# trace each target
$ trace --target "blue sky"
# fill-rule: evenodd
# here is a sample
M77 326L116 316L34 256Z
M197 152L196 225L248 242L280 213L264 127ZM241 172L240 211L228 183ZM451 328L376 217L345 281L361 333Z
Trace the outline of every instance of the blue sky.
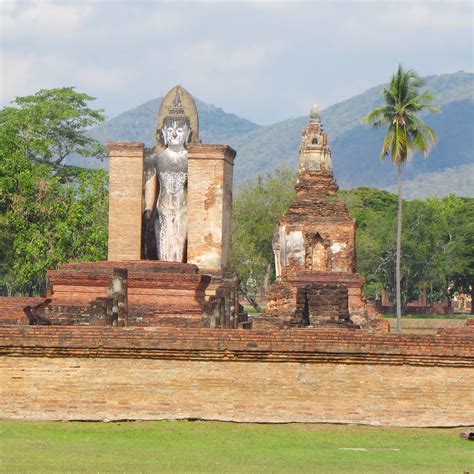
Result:
M319 103L323 108L388 80L399 62L423 75L450 73L460 70L473 72L473 2L356 1L218 2L87 1L83 2L15 1L1 0L1 69L0 100L3 107L15 97L33 93L42 88L72 86L97 98L95 105L104 108L109 118L162 94L179 82L196 97L261 124L266 124L307 113L312 103Z

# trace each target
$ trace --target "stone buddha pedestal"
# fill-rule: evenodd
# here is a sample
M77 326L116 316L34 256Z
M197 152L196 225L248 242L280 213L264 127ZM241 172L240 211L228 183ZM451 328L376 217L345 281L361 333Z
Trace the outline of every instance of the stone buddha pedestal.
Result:
M188 221L186 263L142 259L143 172L144 148L142 143L126 142L109 142L110 176L109 226L109 248L107 268L112 269L115 261L117 267L129 268L130 314L134 314L133 306L140 308L147 325L158 325L228 327L244 326L246 319L238 310L238 283L235 275L231 270L231 244L233 165L236 152L227 145L190 144L188 148L188 184L187 205ZM95 288L92 296L99 297L103 289ZM190 278L189 272L194 273L192 285L182 278ZM222 304L223 298L232 303L226 305Z

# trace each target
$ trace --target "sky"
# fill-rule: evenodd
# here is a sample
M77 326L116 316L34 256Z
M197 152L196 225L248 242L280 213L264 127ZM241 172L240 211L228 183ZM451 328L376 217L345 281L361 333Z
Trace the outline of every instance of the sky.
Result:
M96 98L95 107L103 108L108 119L163 94L178 83L200 99L260 124L268 124L307 113L314 102L324 108L389 80L399 62L423 75L451 73L461 70L474 72L473 2L435 1L288 1L205 2L109 1L18 1L0 0L0 106L8 105L15 97L32 94L43 88L71 86Z

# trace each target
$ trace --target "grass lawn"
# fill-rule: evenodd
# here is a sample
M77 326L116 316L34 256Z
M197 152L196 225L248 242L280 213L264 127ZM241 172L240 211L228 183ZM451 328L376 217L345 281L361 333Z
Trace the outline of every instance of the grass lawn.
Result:
M453 473L474 472L474 443L460 438L459 433L467 429L417 429L330 425L307 425L303 424L271 425L175 421L103 423L0 421L0 472L205 472L260 473L293 472L332 473Z
M402 319L436 319L448 321L454 321L459 320L464 321L468 319L474 318L474 315L466 313L457 313L453 314L442 315L430 314L402 314ZM396 313L388 313L383 316L390 319L396 318Z
M466 325L466 318L459 318L455 316L448 317L444 316L428 315L409 315L403 316L402 314L402 334L435 334L439 328L460 328ZM390 318L389 321L392 333L396 333L396 318ZM425 316L431 316L428 318Z

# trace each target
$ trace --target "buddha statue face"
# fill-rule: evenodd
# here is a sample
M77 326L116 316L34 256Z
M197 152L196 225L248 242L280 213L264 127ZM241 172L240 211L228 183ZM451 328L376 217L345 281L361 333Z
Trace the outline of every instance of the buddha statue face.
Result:
M163 126L162 131L163 139L166 146L179 147L184 146L187 142L189 137L190 131L189 125L183 121L170 120L166 120Z

